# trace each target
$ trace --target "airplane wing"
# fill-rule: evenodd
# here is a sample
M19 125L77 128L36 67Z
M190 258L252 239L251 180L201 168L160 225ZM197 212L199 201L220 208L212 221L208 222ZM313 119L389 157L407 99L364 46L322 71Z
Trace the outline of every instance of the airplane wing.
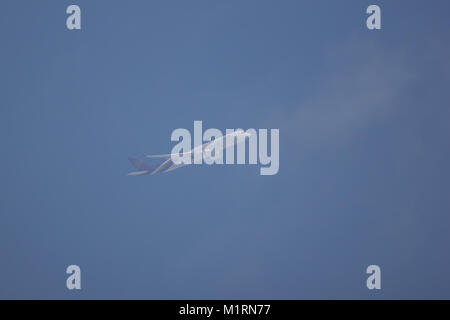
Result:
M146 158L171 158L172 154L159 154L157 155L145 155ZM214 143L214 140L212 141L207 142L202 145L202 150L204 150L210 145ZM191 150L186 152L181 153L184 154L190 154L192 153L194 149Z
M172 156L172 154L161 154L157 155L145 155L146 158L171 158ZM190 151L182 153L184 155L193 153L192 152L192 150L190 150ZM173 155L175 155L174 153Z
M150 158L170 158L171 156L171 154L161 154L159 155L145 155L145 157Z

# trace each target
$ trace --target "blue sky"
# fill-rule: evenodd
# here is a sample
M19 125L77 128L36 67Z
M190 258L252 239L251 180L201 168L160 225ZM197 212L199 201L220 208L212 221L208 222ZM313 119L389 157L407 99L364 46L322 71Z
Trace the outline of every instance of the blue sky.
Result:
M0 190L0 298L37 298L84 299L109 298L169 299L434 298L450 298L450 259L449 134L450 26L448 1L245 1L6 1L0 6L0 141L2 148ZM274 176L260 176L257 166L191 166L156 176L126 177L132 168L126 157L152 153L166 153L171 150L170 133L177 128L193 129L193 120L202 120L205 128L280 128L280 172ZM369 31L365 26L366 6L377 3L382 8L382 31ZM65 25L67 5L77 3L82 9L82 31L68 31ZM72 263L82 267L82 291L67 291L65 268ZM366 290L366 268L375 263L382 269L382 291Z

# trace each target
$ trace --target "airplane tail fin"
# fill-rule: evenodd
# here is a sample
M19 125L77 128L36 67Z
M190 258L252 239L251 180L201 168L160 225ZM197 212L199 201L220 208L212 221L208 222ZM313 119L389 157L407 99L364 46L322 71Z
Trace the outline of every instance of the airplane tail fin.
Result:
M141 170L149 170L151 166L142 161L135 158L129 157L129 160L136 169Z
M135 158L129 157L128 159L132 164L138 171L128 173L129 176L136 176L150 174L154 171L160 166L158 165L151 165L144 162L140 160Z
M128 158L132 165L139 171L131 172L128 175L136 176L140 175L153 174L160 172L166 169L167 166L173 162L165 160L161 161L157 161L157 163L153 164L149 164L135 158L130 157ZM164 157L160 157L158 158L162 158ZM162 165L165 164L164 166Z

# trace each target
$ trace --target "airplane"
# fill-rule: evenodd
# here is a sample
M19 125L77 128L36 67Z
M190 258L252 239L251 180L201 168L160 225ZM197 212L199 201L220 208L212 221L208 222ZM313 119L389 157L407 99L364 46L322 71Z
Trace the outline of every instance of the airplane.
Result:
M223 150L229 147L234 147L235 144L242 143L246 137L250 137L250 133L239 130L233 132L217 138L217 139L208 142L198 146L187 152L178 155L174 154L145 155L146 158L157 158L164 159L163 161L156 164L149 164L136 158L128 157L129 160L138 171L128 173L127 175L131 176L152 175L159 173L168 172L187 165L186 163L175 164L172 160L172 156L179 156L177 157L187 156L191 157L191 162L192 164L195 157L211 157L211 152L213 149L216 153L219 148L215 148L216 145L220 145L219 142L222 142L222 150L218 150L223 153ZM223 139L232 138L233 143L228 147ZM239 139L239 137L243 137L244 139Z

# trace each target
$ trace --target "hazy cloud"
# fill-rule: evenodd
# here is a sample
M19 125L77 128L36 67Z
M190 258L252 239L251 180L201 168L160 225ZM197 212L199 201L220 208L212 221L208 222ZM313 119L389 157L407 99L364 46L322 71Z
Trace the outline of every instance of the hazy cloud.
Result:
M380 47L349 44L336 52L331 64L337 66L324 81L319 92L313 93L294 109L287 113L279 113L277 116L285 130L287 136L294 137L296 142L306 147L313 147L317 144L340 143L345 141L360 131L390 114L396 107L396 100L412 82L414 78L414 73L408 66L402 54L383 52Z

